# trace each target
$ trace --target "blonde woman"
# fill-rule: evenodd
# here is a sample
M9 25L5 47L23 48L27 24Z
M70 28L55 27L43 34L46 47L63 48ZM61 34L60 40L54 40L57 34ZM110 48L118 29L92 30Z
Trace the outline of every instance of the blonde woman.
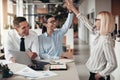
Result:
M93 26L84 15L77 11L77 10L73 5L72 1L70 0L66 0L67 3L71 9L76 15L80 22L85 24L88 29L96 34L97 34L94 41L93 42L92 46L94 46L91 49L91 53L89 58L86 64L86 65L90 72L90 75L89 80L110 80L110 76L111 72L115 70L117 66L117 65L114 49L114 41L112 40L111 33L113 32L115 23L114 24L114 20L112 14L106 11L101 11L97 16L95 24L96 27L93 27Z

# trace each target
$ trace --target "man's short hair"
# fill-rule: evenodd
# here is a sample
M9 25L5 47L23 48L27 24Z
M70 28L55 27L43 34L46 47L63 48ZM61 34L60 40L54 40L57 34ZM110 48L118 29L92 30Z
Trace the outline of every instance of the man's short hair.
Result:
M15 17L13 21L13 25L16 26L20 25L18 24L20 23L27 20L26 19L25 17Z

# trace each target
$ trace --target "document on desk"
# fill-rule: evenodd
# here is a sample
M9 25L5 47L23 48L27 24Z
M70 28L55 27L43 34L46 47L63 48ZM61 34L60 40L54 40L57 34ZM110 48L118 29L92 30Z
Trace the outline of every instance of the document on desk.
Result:
M51 71L35 71L28 67L27 67L23 69L15 73L15 74L19 75L24 76L30 79L35 79L49 77L56 76L57 74Z
M75 60L71 59L59 59L54 61L57 63L66 63L73 62Z
M7 64L11 64L13 62L6 60L0 60L0 63L5 64L3 65Z

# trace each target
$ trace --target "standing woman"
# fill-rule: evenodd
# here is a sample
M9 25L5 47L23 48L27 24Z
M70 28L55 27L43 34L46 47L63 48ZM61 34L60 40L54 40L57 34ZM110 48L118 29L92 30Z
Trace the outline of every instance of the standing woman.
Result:
M86 64L86 65L90 72L90 75L89 80L110 80L110 76L111 72L112 72L116 69L117 65L114 49L114 40L112 40L111 34L114 30L115 21L114 20L112 14L106 11L102 11L99 13L98 13L95 24L96 26L97 27L93 27L93 26L90 22L82 13L78 12L76 8L73 5L72 1L70 0L66 0L67 3L71 9L75 14L81 23L84 23L87 28L94 33L97 34L95 38L95 39L92 44L91 53L89 58Z

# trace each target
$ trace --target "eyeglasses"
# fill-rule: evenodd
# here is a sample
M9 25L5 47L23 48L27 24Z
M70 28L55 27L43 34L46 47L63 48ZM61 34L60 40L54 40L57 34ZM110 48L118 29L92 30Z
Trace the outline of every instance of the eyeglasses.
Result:
M53 20L47 23L52 23L52 24L56 23L56 20Z
M96 18L95 21L99 21L101 20Z

